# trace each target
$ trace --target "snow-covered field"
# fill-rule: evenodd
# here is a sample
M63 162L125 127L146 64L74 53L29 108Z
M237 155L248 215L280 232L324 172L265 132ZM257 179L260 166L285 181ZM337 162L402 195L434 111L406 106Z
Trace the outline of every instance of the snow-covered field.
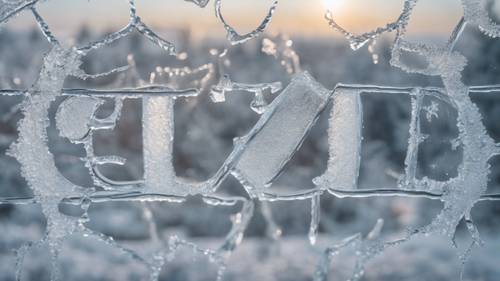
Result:
M335 244L340 240L331 235L320 235L317 247L312 247L304 236L286 237L278 241L259 238L246 238L233 254L227 265L223 280L242 280L246 281L257 280L279 280L296 281L311 280L316 268L320 254L319 249ZM435 237L412 241L394 249L390 249L367 264L364 280L369 281L383 280L392 281L403 280L412 281L441 280L459 280L461 265L456 253L447 240ZM61 255L60 264L64 280L147 280L147 268L131 259L126 253L108 246L102 242L86 237L73 237L65 244ZM217 269L204 255L195 254L190 250L182 249L163 268L160 279L170 281L215 280ZM466 264L463 275L465 280L498 280L500 273L498 266L498 252L500 248L500 239L494 236L482 235L488 246L476 250ZM23 272L27 280L48 280L50 267L44 249L33 250L25 264ZM354 262L352 249L348 249L332 260L328 280L347 280L352 273ZM15 272L15 255L4 251L0 259L0 280L14 280ZM142 241L130 241L122 244L144 255L148 255L158 246ZM221 243L221 239L207 238L196 238L191 240L202 247L215 248Z

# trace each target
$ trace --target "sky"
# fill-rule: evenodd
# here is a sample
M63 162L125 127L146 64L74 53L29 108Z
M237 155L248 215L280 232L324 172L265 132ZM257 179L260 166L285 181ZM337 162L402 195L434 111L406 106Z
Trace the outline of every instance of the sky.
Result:
M404 0L279 0L279 4L268 30L292 35L329 36L335 33L328 25L324 18L325 10L330 9L338 23L355 33L365 32L395 20L401 12ZM125 25L128 20L128 5L126 0L49 0L38 5L40 12L55 34L74 34L83 24L97 31L117 29ZM136 0L138 13L146 24L156 29L189 28L195 36L216 36L225 34L223 27L215 18L213 0L204 9L184 0ZM449 34L463 13L459 0L420 0L414 11L408 32L422 34ZM260 24L273 0L222 0L222 12L226 20L241 33L248 32ZM9 25L21 29L28 28L35 24L29 12L13 20Z

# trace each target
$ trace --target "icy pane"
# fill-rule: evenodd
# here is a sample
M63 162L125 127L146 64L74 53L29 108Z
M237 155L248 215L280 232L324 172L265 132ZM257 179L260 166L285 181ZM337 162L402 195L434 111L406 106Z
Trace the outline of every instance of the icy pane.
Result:
M61 104L57 112L56 118L57 122L57 127L59 130L61 135L71 140L79 140L84 138L89 131L92 117L99 103L99 101L95 99L74 97L66 100Z
M362 112L360 92L353 90L340 90L335 93L333 100L333 106L331 114L329 132L328 130L329 156L328 167L324 175L319 178L315 179L315 184L322 187L340 189L356 189L359 172L361 150Z
M292 81L272 103L252 131L247 135L252 137L247 139L246 137L236 140L236 145L244 148L233 173L249 189L255 191L261 191L271 184L300 145L304 137L326 105L330 92L319 84L307 73L295 75Z
M159 192L163 191L169 194L177 195L183 192L176 189L175 180L175 171L172 163L173 149L173 135L174 131L173 124L173 110L174 100L167 97L148 97L143 99L143 139L144 171L146 188Z

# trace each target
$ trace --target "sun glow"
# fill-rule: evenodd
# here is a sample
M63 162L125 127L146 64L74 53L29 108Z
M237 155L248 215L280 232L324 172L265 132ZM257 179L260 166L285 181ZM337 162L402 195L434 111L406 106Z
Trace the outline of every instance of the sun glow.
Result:
M345 2L345 0L324 0L322 1L325 8L325 9L330 10L336 10L341 7L342 7Z

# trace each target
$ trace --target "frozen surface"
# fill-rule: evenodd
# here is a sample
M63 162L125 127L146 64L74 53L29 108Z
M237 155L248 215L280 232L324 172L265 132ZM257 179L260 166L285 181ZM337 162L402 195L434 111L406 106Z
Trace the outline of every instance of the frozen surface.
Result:
M152 191L161 192L162 189L171 194L178 195L182 195L182 191L175 190L175 172L172 161L173 145L173 110L174 100L167 97L150 97L143 99L143 114L144 154L144 174L146 187Z
M250 134L251 137L245 137L236 140L236 145L244 148L233 173L251 193L262 191L268 187L297 149L306 134L326 105L330 92L314 81L308 73L295 75L292 81L274 101ZM262 158L269 159L263 163Z
M338 189L356 189L359 174L362 134L362 116L361 97L359 92L351 90L338 90L333 98L333 105L329 125L329 158L327 171L319 178L315 180L315 185L330 187Z
M155 66L146 80L132 54L126 56L127 64L95 74L84 72L85 62L95 51L116 47L120 40L136 34L161 51L161 55L181 62L189 59L188 52L177 53L175 44L160 36L141 20L133 0L128 1L129 21L123 28L84 45L68 47L54 35L38 9L38 1L0 0L0 24L5 24L24 10L32 16L49 47L34 83L19 87L23 81L18 77L0 84L0 94L22 99L21 103L8 111L7 120L20 110L16 140L2 139L2 149L15 159L29 190L26 196L0 197L0 203L21 212L14 203L40 207L40 222L22 237L19 225L8 222L5 227L5 247L16 252L11 257L1 256L2 264L14 264L10 274L19 280L30 278L41 264L48 264L50 280L103 279L102 275L89 277L86 268L102 262L78 262L99 246L120 274L108 275L105 266L97 267L107 279L157 280L187 255L201 257L214 276L183 270L180 280L223 279L275 280L273 270L284 271L283 279L346 280L401 280L386 275L381 265L394 264L409 252L418 252L411 262L417 263L444 253L450 253L442 264L446 270L440 278L447 280L476 277L466 266L489 272L477 277L495 281L499 271L487 261L498 263L498 255L489 251L473 263L475 253L484 244L473 216L476 204L497 202L500 195L488 191L492 158L500 154L498 142L488 133L480 107L470 99L473 94L498 94L499 85L468 86L463 76L470 60L456 48L466 26L473 26L489 37L500 37L499 25L490 17L486 1L462 0L463 14L446 44L409 41L405 33L418 0L405 0L402 12L394 21L358 36L337 24L333 11L326 11L325 22L345 37L353 51L368 45L369 56L374 65L381 63L374 47L383 34L394 32L395 38L387 53L392 68L437 81L438 87L418 85L404 86L338 83L331 91L323 85L302 65L293 41L285 36L265 37L258 49L285 74L285 79L267 79L266 75L232 75L230 57L239 64L245 54L243 45L261 35L269 24L279 1L270 1L270 7L261 23L250 32L241 35L222 16L222 0L214 0L215 15L227 33L228 45L221 49L209 48L210 61L182 67ZM359 189L362 164L364 124L362 95L409 96L408 128L405 152L401 169L385 170L398 183L391 187L384 180L369 189ZM179 131L209 149L216 147L205 131L179 126L175 118L177 102L184 105L186 119L198 118L198 126L208 126L234 138L225 159L217 155L220 166L205 180L197 181L176 175L175 164L192 159L176 157L174 133ZM457 173L440 180L418 176L422 145L428 136L422 133L422 114L431 126L443 112L436 102L423 106L425 96L438 99L457 115L452 120L458 133L451 147L461 153ZM98 156L94 143L101 133L132 129L131 123L122 126L122 112L129 101L141 103L140 132L141 167L129 180L114 180L104 171L127 167L128 160L114 151ZM312 182L299 181L282 193L272 188L289 165L305 154L301 146L308 137L329 104L331 108L327 141L328 157L326 171ZM438 201L442 203L422 221L414 219L398 230L380 213L380 197L404 197ZM195 115L202 101L229 104L232 99L245 98L237 93L249 93L254 95L247 107L227 109L238 116L250 113L256 121L232 135L220 129L217 122ZM325 202L328 195L345 200L373 200L375 208L364 214L370 218L344 232L330 217L335 214ZM298 232L309 239L282 237L285 231L276 221L294 209L271 208L270 203L297 204L310 201L306 211L308 224L301 218L292 219L307 227ZM279 252L280 245L286 245L296 272L278 262L271 262L249 275L240 258L257 265L273 251ZM244 238L259 214L267 241L257 246L252 243L239 254ZM65 83L75 78L83 86L91 80L106 79L114 75L118 78L106 88L67 88ZM92 210L130 201L123 213L111 215L112 226ZM73 170L60 162L66 141L79 147L79 156L70 159L79 166ZM429 279L415 266L402 265L400 274L409 280ZM121 243L106 231L126 237L147 238L148 243ZM223 237L216 242L195 238L207 228ZM191 222L191 236L181 231L182 208L188 209L186 222ZM406 201L393 206L392 214L413 211ZM410 54L420 57L424 65L417 68L405 59ZM326 228L344 238L333 239L322 234ZM380 163L371 161L371 170L381 172ZM203 9L210 1L189 1ZM251 69L253 60L247 60L240 68ZM157 206L168 205L171 217ZM45 251L50 258L44 260L36 251ZM386 137L389 125L377 132ZM259 73L274 72L259 65ZM139 221L145 230L131 226ZM128 131L121 141L131 141ZM222 188L233 179L230 190ZM495 246L499 239L487 237ZM197 264L185 261L186 268ZM373 141L368 148L377 151ZM227 124L235 121L223 116ZM225 219L213 219L222 213ZM133 266L129 272L123 264ZM167 227L161 229L161 219ZM348 215L346 221L356 220ZM88 171L89 177L80 176Z

